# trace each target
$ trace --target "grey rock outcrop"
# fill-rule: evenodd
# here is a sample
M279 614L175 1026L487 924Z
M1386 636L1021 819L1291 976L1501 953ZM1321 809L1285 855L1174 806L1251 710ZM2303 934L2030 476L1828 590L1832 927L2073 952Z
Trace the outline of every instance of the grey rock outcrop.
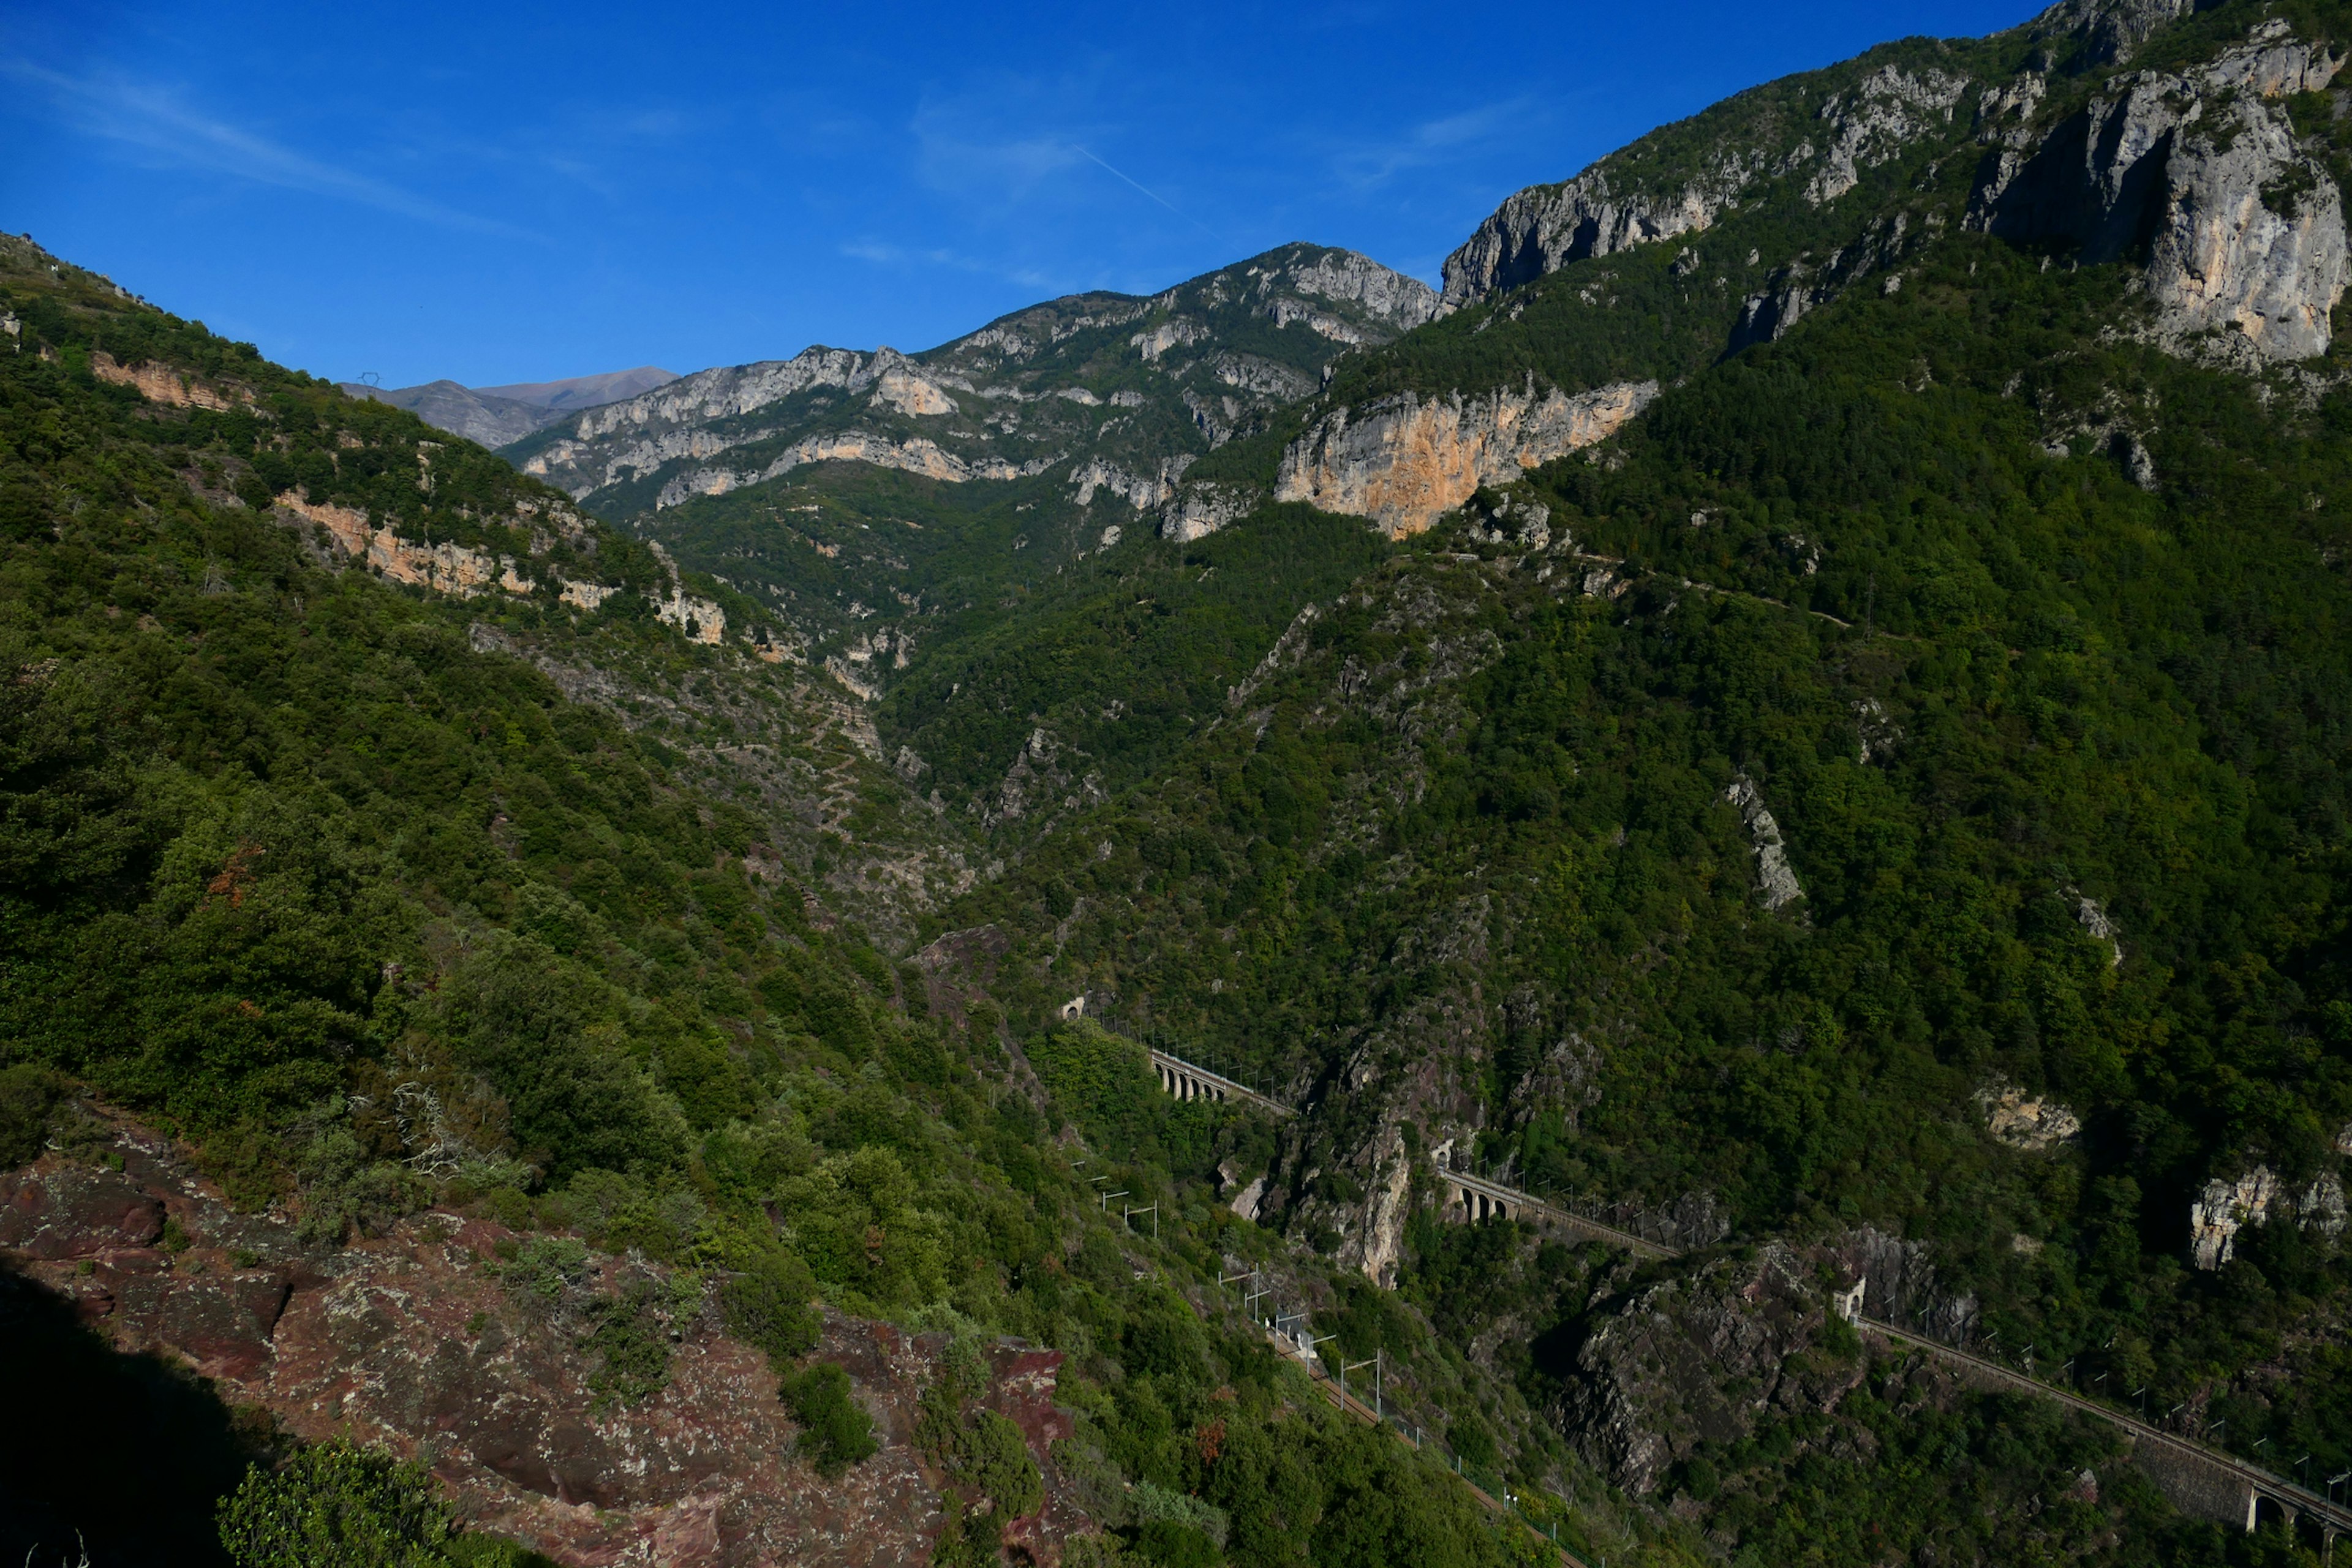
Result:
M2093 939L2108 943L2110 950L2110 967L2121 966L2123 952L2120 943L2121 929L2099 901L2071 889L2067 891L2074 899L2077 921Z
M1948 123L1969 83L1967 78L1930 68L1914 74L1891 64L1871 74L1851 91L1832 96L1818 112L1830 135L1822 163L1806 190L1808 198L1817 205L1847 193L1859 183L1862 171L1896 157L1920 135Z
M2242 100L2230 106L2212 131L2201 126L2182 137L2168 168L2167 203L2147 266L2147 285L2159 310L2159 334L2175 340L2214 330L2236 332L2267 360L2305 360L2326 352L2331 339L2330 316L2347 284L2347 245L2340 192L2323 167L2300 153L2284 113L2257 101Z
M2296 1191L2267 1165L2258 1164L2236 1178L2209 1180L2189 1209L2190 1260L2199 1270L2215 1270L2233 1258L2236 1237L2248 1226L2260 1226L2292 1217L2298 1229L2332 1242L2341 1236L2347 1226L2347 1201L2340 1173L2325 1170Z
M1726 151L1701 176L1670 192L1657 193L1631 188L1626 176L1613 173L1603 161L1565 184L1530 187L1509 197L1444 263L1443 307L1451 310L1523 285L1579 259L1604 257L1634 246L1706 229L1763 168L1760 160L1740 151Z
M2195 1268L2210 1271L2231 1260L2236 1235L2247 1225L2263 1226L2270 1220L2272 1208L2282 1194L2276 1174L2265 1165L2259 1165L2232 1182L2217 1179L2208 1183L2190 1210L2190 1258Z
M2011 1147L2028 1152L2041 1151L2078 1139L2083 1129L2079 1117L2069 1109L2053 1101L2028 1096L2016 1085L1998 1080L1979 1090L1975 1100L1987 1117L1988 1130L1996 1140Z
M1758 863L1758 895L1767 910L1776 910L1804 896L1802 889L1787 857L1785 842L1774 816L1765 806L1760 791L1752 780L1742 774L1726 788L1723 798L1738 809L1748 830Z
M1997 146L1985 162L1970 207L1969 226L2017 241L2074 244L2085 262L2111 261L2146 248L2145 287L2156 308L2157 340L2174 349L2194 348L2202 335L2220 332L2224 353L2253 362L2305 360L2325 352L2330 342L2329 317L2347 281L2347 242L2340 193L2325 166L2301 150L2278 97L2326 86L2345 58L2297 41L2272 21L2242 46L2185 75L2142 72L2125 78L2042 135L1996 114L1984 132Z
M2341 1177L2333 1172L2324 1173L2307 1184L2296 1202L2299 1222L2303 1227L2332 1241L2343 1235L2347 1220L2347 1198Z
M1161 537L1183 543L1211 534L1250 511L1265 499L1264 492L1250 486L1205 482L1186 487L1162 514Z
M1395 271L1352 251L1326 251L1308 265L1295 265L1287 269L1286 282L1302 294L1354 303L1401 330L1421 325L1440 313L1439 293L1420 279Z
M2032 27L2041 34L2079 37L2084 42L2090 63L2122 63L2159 29L2200 9L2199 0L2065 0L2035 18Z
M1444 511L1463 504L1483 485L1508 484L1531 468L1609 437L1657 395L1657 382L1619 383L1571 395L1556 388L1539 388L1531 377L1521 387L1467 397L1457 392L1429 400L1410 393L1385 398L1362 410L1335 409L1286 449L1277 475L1276 500L1307 502L1326 510L1366 518L1394 537L1423 531Z
M1864 1363L1799 1355L1818 1342L1826 1305L1813 1288L1809 1260L1775 1242L1743 1265L1722 1261L1686 1279L1669 1280L1646 1289L1594 1326L1576 1352L1575 1368L1555 1416L1585 1458L1605 1468L1617 1484L1636 1494L1653 1493L1670 1468L1702 1444L1728 1445L1748 1436L1767 1410L1800 1412L1830 1408L1862 1378Z
M1078 506L1090 506L1098 492L1108 492L1139 510L1161 505L1174 496L1177 483L1194 458L1189 452L1163 459L1155 472L1139 475L1097 457L1076 467L1070 478Z

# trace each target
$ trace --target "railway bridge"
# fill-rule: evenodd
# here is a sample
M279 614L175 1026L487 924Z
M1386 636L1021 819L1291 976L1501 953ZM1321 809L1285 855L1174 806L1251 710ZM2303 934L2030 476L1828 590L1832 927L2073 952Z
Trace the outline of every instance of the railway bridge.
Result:
M1164 1051L1147 1047L1162 1090L1181 1100L1205 1100L1228 1103L1244 1103L1284 1119L1297 1115L1295 1110L1238 1081Z
M2229 1453L2168 1430L1985 1357L1860 1314L1861 1288L1841 1295L1835 1308L1866 1333L1926 1352L1976 1383L2038 1394L2110 1425L2130 1437L2132 1458L2183 1511L2254 1531L2267 1508L2292 1526L2305 1519L2316 1525L2329 1557L2336 1536L2352 1533L2352 1509ZM1597 1222L1535 1194L1442 1163L1435 1168L1449 1218L1464 1223L1507 1219L1546 1224L1649 1258L1673 1257L1681 1249ZM1180 1099L1248 1104L1280 1117L1295 1117L1296 1110L1239 1082L1156 1048L1149 1052L1163 1090Z

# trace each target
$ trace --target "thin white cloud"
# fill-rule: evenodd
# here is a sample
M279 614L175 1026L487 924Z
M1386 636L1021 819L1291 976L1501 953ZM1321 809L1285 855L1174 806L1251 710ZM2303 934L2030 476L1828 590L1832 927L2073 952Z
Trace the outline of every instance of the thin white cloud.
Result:
M166 164L228 176L255 184L344 200L438 226L522 238L540 237L516 226L463 212L381 180L317 160L184 105L169 89L121 78L78 79L24 62L0 61L0 73L29 84L46 95L66 123L82 132L140 150Z
M919 174L925 184L943 193L968 197L975 195L1014 203L1028 197L1046 178L1078 165L1083 160L1074 145L1056 137L1033 137L997 141L956 135L944 127L918 121Z
M1349 146L1334 154L1335 169L1344 184L1360 191L1381 184L1403 171L1445 164L1474 153L1477 148L1507 133L1521 134L1538 112L1528 98L1523 97L1421 122L1389 141Z
M840 245L841 255L893 268L938 268L994 278L1035 289L1066 292L1073 291L1049 276L1032 268L973 258L943 247L910 249L872 238L861 238Z

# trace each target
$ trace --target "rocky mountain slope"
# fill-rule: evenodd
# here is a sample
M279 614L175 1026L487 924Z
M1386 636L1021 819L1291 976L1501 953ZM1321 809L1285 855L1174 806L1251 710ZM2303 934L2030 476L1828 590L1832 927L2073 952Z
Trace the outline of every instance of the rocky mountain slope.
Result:
M350 1427L428 1464L476 1530L583 1563L622 1552L1128 1565L1553 1561L1701 1562L2305 1563L2325 1549L2313 1528L2163 1475L2128 1437L2013 1384L1980 1389L1846 1312L1968 1348L2294 1478L2352 1468L2346 1163L2352 1159L2352 354L2339 334L2352 12L2338 5L2074 0L1991 39L1906 42L1750 92L1505 205L1449 264L1445 299L1297 247L1155 299L1058 301L925 356L836 353L687 379L523 448L581 500L155 315L37 255L1 279L0 516L24 604L8 622L6 963L7 1310L47 1323L90 1388L142 1388L134 1367L199 1366L245 1405L172 1405L218 1444L171 1482L200 1520L245 1460ZM1244 1305L1379 1384L1420 1446L1325 1416L1293 1338L1277 1362ZM1473 1218L1451 1194L1465 1164L1679 1247L1642 1257L1536 1215ZM1161 1094L1145 1042L1263 1087L1292 1117ZM348 1316L367 1379L331 1387L316 1323ZM1296 374L1269 391L1225 379L1245 354ZM1475 1509L1456 1468L1543 1533Z
M1042 304L923 355L814 349L793 360L701 373L637 399L597 409L507 454L758 604L769 643L871 699L899 687L924 650L965 648L1026 618L1020 607L1055 596L1073 574L1088 580L1143 564L1160 507L1192 462L1269 420L1342 363L1429 319L1436 300L1429 289L1345 251L1292 245L1149 298L1085 295ZM919 742L907 764L917 780L928 749Z
M1189 462L1316 388L1333 362L1350 349L1382 343L1432 318L1437 299L1426 286L1349 252L1295 244L1145 298L1109 294L1074 295L1009 315L971 334L920 354L813 348L791 360L702 372L653 393L584 415L516 448L518 465L608 516L673 506L831 461L865 463L950 482L1027 478L1049 471L1082 509L1103 492L1136 510L1163 501Z
M567 412L599 406L630 398L677 380L678 374L651 365L619 371L542 382L509 384L473 388L480 394Z
M1346 1559L1360 1528L1412 1556L1478 1568L1526 1561L1534 1540L1405 1443L1340 1417L1216 1288L1235 1256L1325 1289L1328 1283L1171 1188L1156 1138L1231 1150L1253 1131L1209 1106L1164 1118L1139 1052L1107 1037L1027 1052L1006 1011L1032 988L989 936L915 944L900 920L953 896L887 846L937 847L940 819L862 752L874 730L847 691L744 636L742 606L476 447L215 339L21 241L0 243L0 563L13 587L0 634L0 1542L15 1560L149 1563L325 1562L354 1537L419 1568L563 1561L942 1563ZM1436 1365L1405 1405L1433 1423L1464 1378ZM1125 1223L1097 1193L1110 1173L1157 1223Z
M1768 1547L1810 1429L1856 1473L1887 1479L1938 1416L1835 1380L1784 1406L1755 1356L1785 1357L1770 1289L1689 1285L1721 1314L1660 1385L1642 1300L1529 1259L1526 1297L1485 1310L1446 1300L1509 1250L1440 1226L1433 1163L1468 1156L1698 1244L1823 1237L1861 1222L1924 1247L1937 1280L1907 1320L1979 1346L2024 1347L2085 1391L2147 1388L2182 1433L2344 1468L2342 1166L2352 1147L2340 958L2346 710L2341 188L2352 19L2335 7L2068 5L1990 40L1905 44L1748 94L1504 207L1448 265L1449 313L1336 369L1328 386L1194 464L1160 513L1159 559L1205 574L1244 538L1306 537L1338 512L1400 539L1380 566L1254 633L1263 654L1174 740L1122 737L1102 668L1162 690L1206 605L1169 597L1143 557L1069 577L1001 634L916 654L880 713L1005 851L1008 872L940 917L1025 935L1046 985L1120 1029L1216 1060L1306 1108L1263 1164L1219 1172L1255 1221L1422 1301L1590 1456L1734 1552ZM1822 1505L1840 1529L1894 1521L1858 1491ZM2111 1469L2086 1458L2085 1506L2121 1507ZM1128 745L1151 757L1138 784L1114 784ZM1686 1423L1732 1388L1736 1423ZM1045 784L1060 814L1008 815Z
M1445 261L1443 320L1402 351L1346 368L1265 449L1203 467L1163 513L1165 528L1187 534L1269 492L1414 532L1472 494L1601 439L1666 384L1747 345L1784 336L1805 313L1856 288L1900 289L1905 261L1953 230L1990 232L2084 265L2130 259L2148 310L2136 333L2258 374L2326 353L2347 274L2333 100L2322 98L2346 60L2342 46L2298 33L2289 17L2201 15L2162 32L2163 7L2058 7L2029 26L1983 40L1895 43L1839 67L1765 85L1643 138L1568 182L1515 195Z
M1078 516L1047 481L781 480L735 500L640 515L684 560L749 585L821 662L886 699L904 744L965 774L971 733L950 742L937 726L1005 658L1022 660L1020 709L986 741L992 778L1007 776L1040 719L1057 745L1119 748L1100 716L1122 700L1076 661L1045 689L1007 627L1048 600L1097 624L1116 612L1105 574L1150 597L1147 534L1187 547L1269 502L1303 504L1409 536L1474 498L1603 441L1644 413L1662 388L1796 329L1810 312L1849 295L1902 289L1910 263L1961 235L1989 233L2070 266L2116 265L2136 277L2117 328L2282 386L2302 385L2333 342L2329 316L2344 287L2343 216L2334 203L2342 123L2321 91L2342 62L2338 47L2277 18L2199 15L2173 28L2062 10L1994 38L1891 45L1851 63L1759 88L1612 154L1573 181L1515 195L1449 259L1442 313L1388 347L1339 359L1324 388L1266 416L1266 426L1202 455L1143 516L1106 489ZM2106 404L2050 416L2053 442L2089 432L2112 441L2147 481L2146 416Z

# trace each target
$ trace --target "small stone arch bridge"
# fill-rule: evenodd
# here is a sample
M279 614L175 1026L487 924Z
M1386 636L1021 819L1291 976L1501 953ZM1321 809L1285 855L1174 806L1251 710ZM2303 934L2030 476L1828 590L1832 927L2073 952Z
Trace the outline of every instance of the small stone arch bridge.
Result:
M1183 1100L1202 1100L1230 1103L1244 1103L1280 1117L1295 1117L1297 1110L1233 1079L1161 1050L1147 1047L1162 1091Z

